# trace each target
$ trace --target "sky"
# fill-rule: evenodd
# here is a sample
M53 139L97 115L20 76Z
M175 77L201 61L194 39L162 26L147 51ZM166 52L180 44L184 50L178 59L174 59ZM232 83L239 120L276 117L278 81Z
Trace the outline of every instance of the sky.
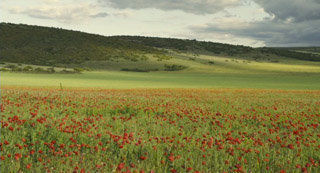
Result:
M131 35L152 36L201 40L257 47L268 46L276 47L277 46L285 47L298 46L320 46L320 0L1 0L0 5L0 22L19 23L35 25L55 27L80 31L108 36L113 35Z

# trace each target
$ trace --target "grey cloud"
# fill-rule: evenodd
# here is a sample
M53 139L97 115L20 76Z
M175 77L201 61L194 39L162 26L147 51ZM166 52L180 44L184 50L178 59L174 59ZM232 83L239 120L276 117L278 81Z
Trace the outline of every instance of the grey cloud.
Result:
M110 5L116 8L125 9L125 8L138 9L153 8L167 11L168 10L181 10L189 13L200 14L209 14L216 13L228 7L233 7L239 5L241 2L241 0L99 0L100 3Z
M238 19L234 18L234 22L224 23L225 18L218 22L206 24L205 26L195 26L189 27L192 31L204 34L216 33L225 34L231 34L236 37L248 38L263 41L268 46L320 46L320 0L252 0L263 8L265 12L269 13L270 17L266 18L262 21L246 22L241 23Z
M90 17L95 18L101 18L106 17L110 14L103 12L99 13L93 15L90 15Z
M266 12L275 16L275 20L292 20L296 22L304 21L307 20L311 20L320 19L320 0L254 0L256 3L263 7Z
M237 37L249 38L261 41L264 41L267 46L320 46L320 30L317 28L320 28L320 19L315 21L308 21L296 23L291 23L289 24L281 22L273 21L265 21L247 23L249 24L245 27L226 27L228 26L220 27L217 25L212 24L208 24L205 26L194 26L190 27L191 30L198 33L207 34L213 33L226 34L231 34Z

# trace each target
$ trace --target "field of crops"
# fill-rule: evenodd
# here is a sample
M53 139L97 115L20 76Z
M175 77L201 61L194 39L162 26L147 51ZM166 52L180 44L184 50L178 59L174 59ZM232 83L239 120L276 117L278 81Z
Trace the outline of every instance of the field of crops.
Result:
M66 89L62 90L52 89L36 89L3 87L1 91L1 172L152 172L286 172L320 172L320 91L300 91L232 89L118 89L94 90Z

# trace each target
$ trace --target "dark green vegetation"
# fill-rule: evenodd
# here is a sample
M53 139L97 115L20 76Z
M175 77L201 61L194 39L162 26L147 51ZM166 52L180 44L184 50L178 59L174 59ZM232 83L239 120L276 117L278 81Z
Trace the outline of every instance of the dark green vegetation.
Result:
M80 64L86 61L116 60L123 59L134 61L145 60L148 58L144 55L149 53L156 54L160 54L161 52L153 48L138 44L133 44L120 40L116 38L104 37L97 35L83 33L79 32L64 30L56 28L49 28L36 26L20 25L2 23L0 28L1 32L0 40L1 62L26 63L26 64L47 65L76 64Z
M261 48L259 49L261 52L266 53L277 55L279 56L292 58L301 60L316 61L320 61L320 59L319 48L315 47L316 48Z
M166 38L131 36L116 36L108 37L80 32L53 28L19 24L0 23L0 49L1 53L0 56L1 62L21 63L38 65L61 66L67 65L70 67L87 67L90 62L101 61L106 61L110 64L114 63L120 66L117 70L126 69L136 69L139 71L155 71L154 68L163 71L168 70L164 63L160 63L174 57L176 53L189 53L193 54L194 58L201 54L219 56L225 56L249 60L260 61L276 62L283 57L303 60L320 61L320 54L301 49L275 48L255 48L225 44L201 41ZM151 60L156 60L159 67L153 67L149 69L143 69L135 67L131 67L121 66L122 62L139 64L146 62L154 62ZM175 66L182 70L181 64L169 64L169 66ZM319 52L319 48L315 49ZM209 63L214 64L214 62Z
M31 73L35 73L42 74L40 73L47 74L51 74L56 73L67 74L80 73L90 69L84 68L76 67L72 69L62 68L64 69L58 68L58 69L52 66L53 67L48 67L29 65L15 64L8 64L2 63L0 67L0 71L5 72L16 72Z

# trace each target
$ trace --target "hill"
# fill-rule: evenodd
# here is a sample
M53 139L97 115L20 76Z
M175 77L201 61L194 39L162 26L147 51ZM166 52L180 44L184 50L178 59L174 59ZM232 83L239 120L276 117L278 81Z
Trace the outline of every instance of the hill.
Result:
M143 68L147 71L168 70L174 65L179 66L177 70L185 68L178 64L167 64L165 60L181 58L181 54L187 54L190 60L203 61L196 58L200 55L209 55L213 56L237 58L247 60L275 62L282 58L289 58L312 61L320 61L320 54L312 52L308 49L280 48L254 48L245 46L225 44L201 41L165 38L134 36L114 36L108 37L104 36L57 28L34 26L20 24L0 23L0 58L1 62L22 63L27 64L53 66L68 66L72 67L77 66L101 69L132 70Z

